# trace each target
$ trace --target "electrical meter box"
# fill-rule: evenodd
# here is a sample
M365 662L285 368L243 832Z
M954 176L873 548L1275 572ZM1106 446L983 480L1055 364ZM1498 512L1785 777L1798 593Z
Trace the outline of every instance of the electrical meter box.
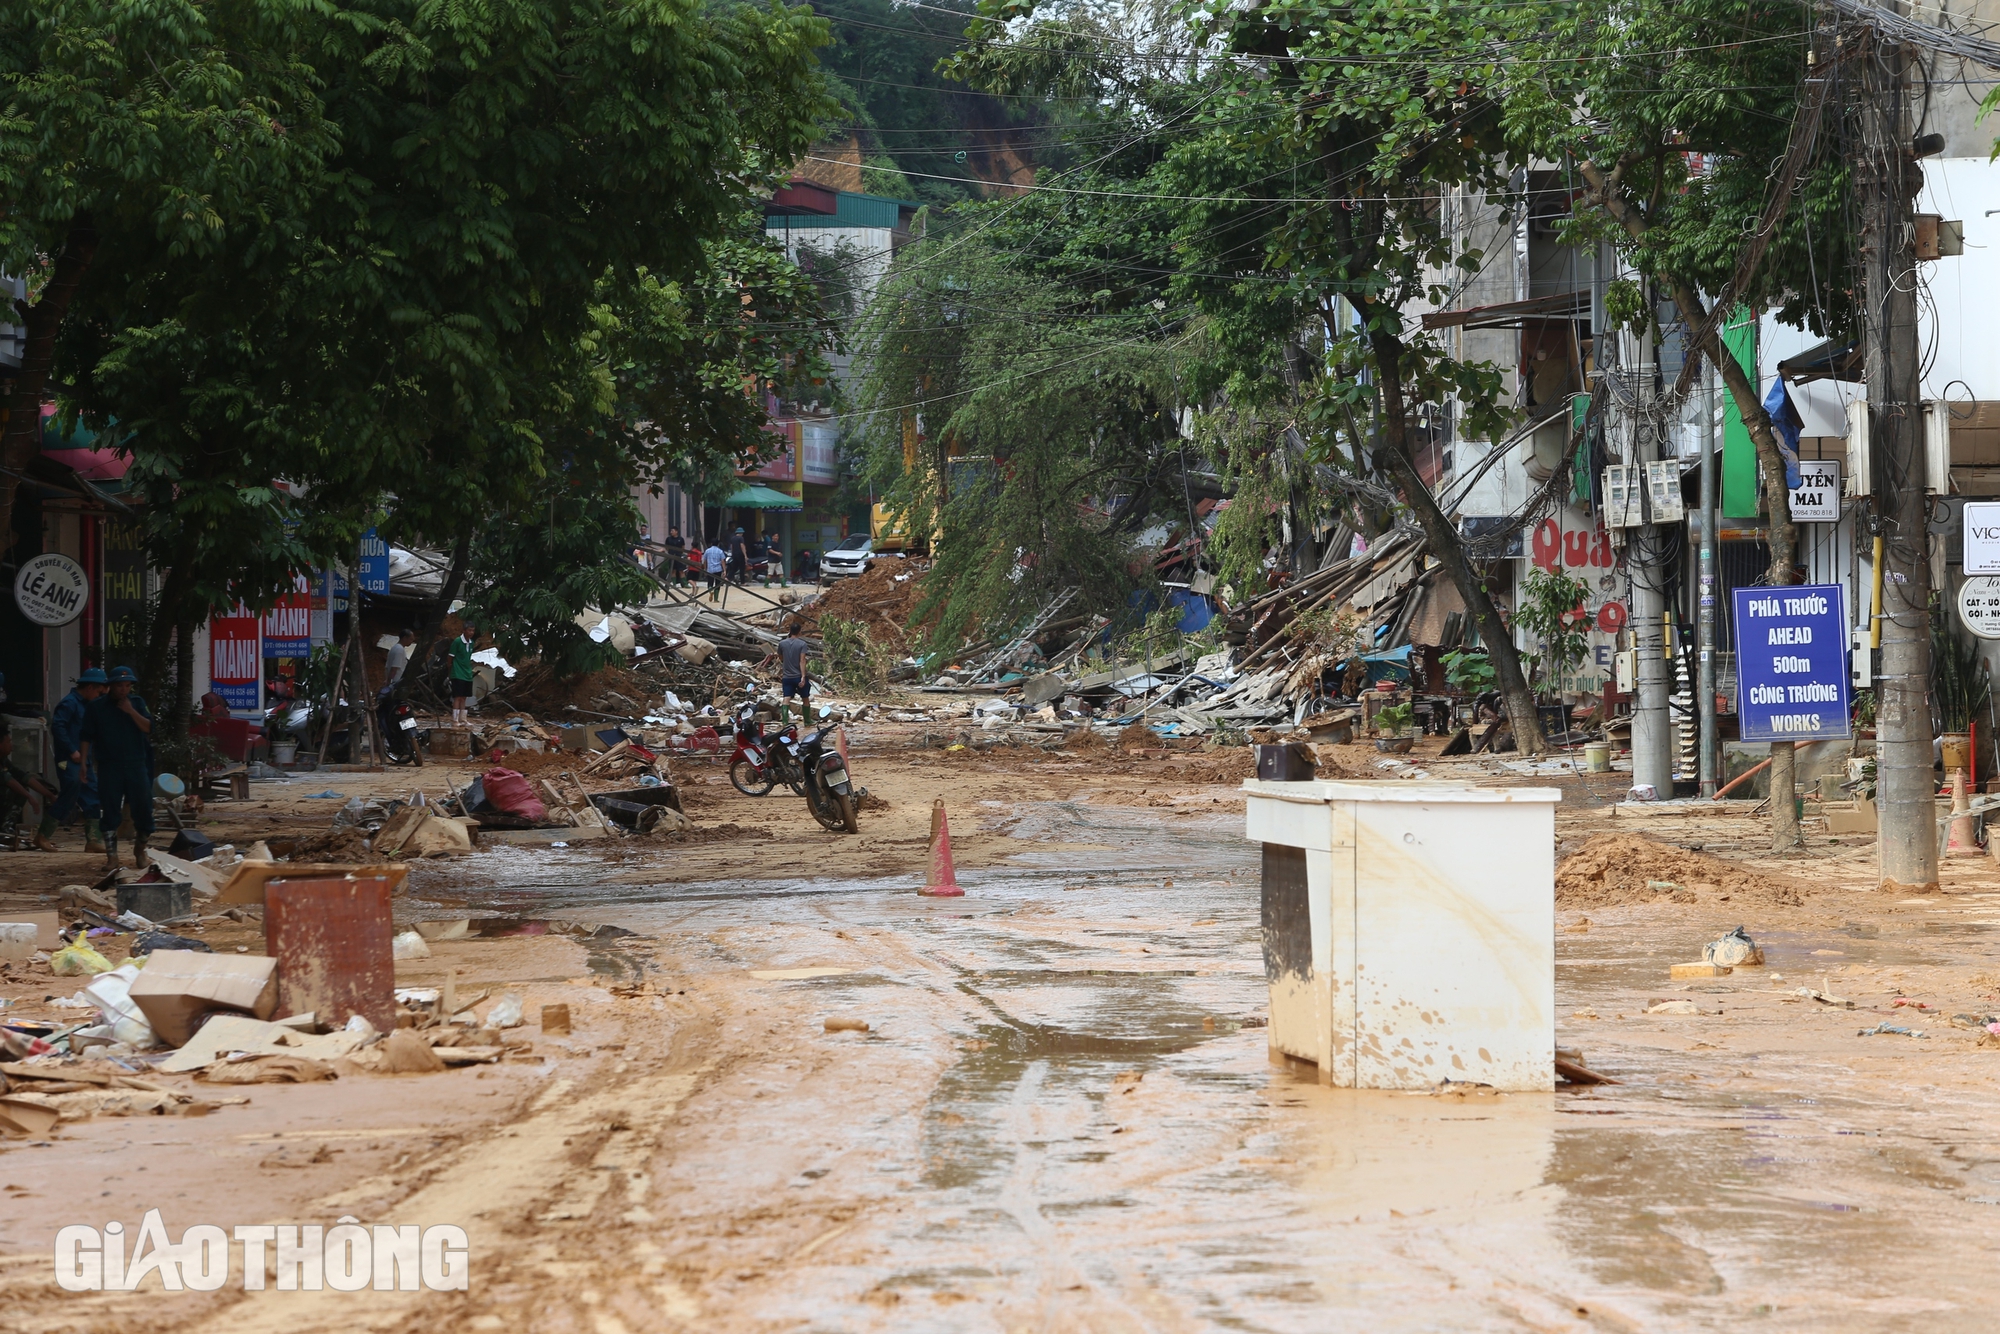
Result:
M1603 473L1603 521L1608 528L1626 528L1642 526L1646 522L1641 471L1638 465L1612 464L1606 466Z
M1673 460L1659 460L1644 464L1647 501L1652 523L1679 523L1685 521L1686 511L1681 489L1679 463Z
M1545 1091L1554 1086L1554 811L1559 789L1490 789L1437 781L1345 782L1246 781L1246 837L1262 844L1262 935L1270 1002L1267 1040L1274 1054L1317 1065L1319 1082L1340 1087L1429 1091L1446 1079L1507 1091Z

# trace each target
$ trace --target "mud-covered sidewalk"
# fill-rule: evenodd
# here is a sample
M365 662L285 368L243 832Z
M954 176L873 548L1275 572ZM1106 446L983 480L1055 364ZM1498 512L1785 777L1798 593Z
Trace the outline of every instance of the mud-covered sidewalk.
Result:
M27 1330L659 1329L1328 1330L1987 1329L1993 1292L1985 1235L2000 1203L1994 1099L2000 1040L1966 1023L2000 1006L2000 878L1985 861L1949 863L1943 895L1899 903L1872 892L1872 849L1852 838L1777 862L1756 857L1761 828L1746 816L1618 807L1612 780L1565 779L1559 829L1558 1040L1618 1083L1542 1094L1336 1092L1267 1059L1255 846L1243 841L1237 753L980 754L940 749L887 729L858 739L854 770L877 798L856 839L823 833L792 797L744 798L699 765L681 775L697 825L737 832L683 844L629 840L559 849L508 847L416 868L398 920L475 919L497 933L432 943L432 957L399 965L398 984L499 992L571 1007L570 1035L524 1030L528 1049L488 1067L215 1090L185 1077L159 1077L201 1100L247 1095L202 1115L102 1116L63 1125L48 1142L0 1141L0 1327ZM62 1292L53 1278L56 1229L119 1220L131 1236L152 1208L176 1237L190 1224L457 1225L468 1234L466 1291L242 1291L240 1268L217 1291ZM335 775L258 797L257 819L323 827L337 802L309 792L394 791L397 775ZM1671 982L1667 969L1739 923L1762 944L1767 964L1710 980ZM932 797L947 798L965 899L918 898ZM25 1013L76 984L12 967L0 990ZM0 860L12 890L67 873L22 854Z

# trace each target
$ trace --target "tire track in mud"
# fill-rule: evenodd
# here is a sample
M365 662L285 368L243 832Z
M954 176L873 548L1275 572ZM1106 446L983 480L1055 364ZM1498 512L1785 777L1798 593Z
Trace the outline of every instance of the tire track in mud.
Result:
M647 1310L695 1313L694 1304L665 1273L649 1234L650 1167L668 1127L716 1066L698 1056L715 1025L697 1006L662 1002L662 1012L680 1011L662 1059L636 1071L625 1061L581 1079L558 1073L515 1120L496 1125L391 1180L369 1178L315 1201L327 1214L350 1213L366 1224L458 1224L469 1233L473 1283L468 1293L341 1292L246 1292L231 1306L192 1323L206 1334L334 1334L341 1331L432 1331L443 1319L454 1329L518 1329L541 1323L532 1316L585 1309L597 1334L620 1334L628 1328L605 1302L643 1284ZM365 1203L408 1188L398 1202L376 1212ZM623 1017L628 1037L634 1017Z

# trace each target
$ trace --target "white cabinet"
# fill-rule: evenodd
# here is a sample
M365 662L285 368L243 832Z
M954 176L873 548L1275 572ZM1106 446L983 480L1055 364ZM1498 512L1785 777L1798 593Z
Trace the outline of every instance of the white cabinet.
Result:
M1555 789L1490 789L1444 782L1268 782L1247 781L1247 838L1263 844L1263 939L1270 998L1269 1042L1274 1052L1317 1064L1322 1083L1359 1088L1422 1089L1447 1079L1511 1090L1549 1090L1554 1084L1553 870Z

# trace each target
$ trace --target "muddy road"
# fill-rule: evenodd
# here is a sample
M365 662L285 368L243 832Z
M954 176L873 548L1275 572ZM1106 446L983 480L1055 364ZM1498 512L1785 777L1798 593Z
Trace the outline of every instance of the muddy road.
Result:
M883 801L856 841L821 834L790 804L695 784L697 819L771 831L718 843L497 850L419 869L399 916L486 919L513 933L440 942L398 980L522 994L571 1006L575 1029L496 1067L225 1090L251 1099L202 1117L100 1117L66 1126L44 1146L0 1140L0 1327L23 1330L1034 1330L1986 1330L1996 1290L1990 1230L2000 1217L1999 1048L1950 1020L2000 1006L2000 879L1986 862L1950 864L1943 895L1901 903L1868 891L1868 848L1819 838L1804 858L1759 862L1748 818L1637 815L1572 780L1558 822L1566 850L1610 829L1730 858L1751 877L1633 903L1568 895L1558 911L1558 1040L1620 1083L1543 1095L1336 1092L1266 1057L1255 847L1242 841L1242 804L1208 760L1025 758L991 765L883 744L857 752L857 771ZM469 1233L470 1282L465 1292L267 1291L64 1293L51 1280L54 1230L157 1209L174 1232L191 1223L456 1223ZM1668 981L1668 967L1740 921L1766 947L1767 965L1696 983ZM916 897L931 796L950 799L964 900ZM72 983L14 971L5 993L25 1010ZM1802 984L1854 1001L1851 1011L1796 995ZM868 1031L828 1031L828 1018L865 1021Z

